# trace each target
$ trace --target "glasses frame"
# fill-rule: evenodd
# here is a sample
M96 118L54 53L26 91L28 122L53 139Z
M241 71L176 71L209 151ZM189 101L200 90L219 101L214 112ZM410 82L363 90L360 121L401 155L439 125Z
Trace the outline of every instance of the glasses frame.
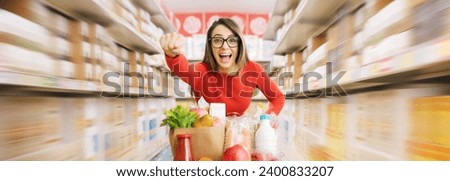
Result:
M231 36L227 38L226 39L221 37L213 37L209 38L210 43L213 48L222 48L225 42L227 43L228 47L233 48L238 47L239 45L240 38L236 36ZM212 42L213 38L214 40L215 38L219 38L223 40L222 44L218 47L215 47ZM228 41L231 38L235 38L238 42L236 46L231 46Z

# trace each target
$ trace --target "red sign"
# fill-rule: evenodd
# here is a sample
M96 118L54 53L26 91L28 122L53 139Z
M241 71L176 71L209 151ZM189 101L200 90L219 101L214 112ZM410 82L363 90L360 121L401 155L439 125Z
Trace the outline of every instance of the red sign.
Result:
M256 35L262 37L267 28L268 24L268 20L269 16L267 14L261 15L257 15L251 14L253 15L249 15L248 22L248 27L249 31L248 34Z
M204 22L203 13L187 13L185 14L176 14L174 17L174 25L178 32L186 36L191 36L195 34L204 34Z
M247 34L246 28L247 26L247 16L246 14L232 13L205 13L205 20L206 24L205 28L205 32L207 32L207 31L210 26L216 19L226 17L226 18L230 18L236 21L236 23L237 23L244 34Z
M256 14L234 13L179 13L174 15L174 23L177 31L186 36L191 36L194 34L206 34L209 27L215 20L219 18L224 17L230 18L236 21L239 26L244 34L249 35L256 35L262 37L267 27L268 20L269 16L268 14Z

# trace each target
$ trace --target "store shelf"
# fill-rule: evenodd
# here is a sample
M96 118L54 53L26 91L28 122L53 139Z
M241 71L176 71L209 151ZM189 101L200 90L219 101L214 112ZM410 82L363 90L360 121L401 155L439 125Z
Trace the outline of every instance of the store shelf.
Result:
M277 30L284 24L284 17L279 15L272 15L268 23L267 28L264 34L264 40L275 40Z
M253 61L262 65L263 64L267 64L272 62L269 60L253 60Z
M79 95L96 97L100 95L106 97L122 97L139 98L148 97L167 98L174 97L161 93L150 93L146 90L135 87L130 87L125 94L125 88L119 94L107 91L103 92L101 85L101 83L89 81L84 81L72 79L41 75L29 74L10 71L0 70L0 87L2 87L0 94L19 94L23 93L30 94L45 93L50 94L52 93L66 95ZM139 92L143 90L143 94Z
M264 35L264 39L267 40L274 40L276 35L277 30L283 25L284 21L284 14L289 10L296 7L297 4L298 6L299 0L278 0L273 10L272 11L270 19L268 23L268 26Z
M307 39L313 35L331 20L337 9L347 2L353 2L355 1L339 0L332 1L322 0L305 0L300 2L298 9L298 12L293 19L288 25L287 29L281 36L280 40L278 40L275 50L275 54L279 54L281 55L294 52L302 48L306 45Z
M450 75L450 36L444 36L407 49L403 51L401 51L396 55L382 59L370 64L364 65L360 68L348 71L338 83L345 91L384 85L436 78L448 76ZM308 82L308 86L312 91L301 92L295 92L290 95L295 94L309 93L337 86L337 84L327 85L325 77L322 79ZM334 79L335 75L332 76Z
M159 47L158 42L154 42L146 38L129 25L128 26L125 22L112 12L95 0L83 0L79 1L61 0L46 0L47 4L52 7L61 11L66 14L70 16L76 17L85 20L89 20L94 21L104 26L107 30L112 38L114 39L120 44L130 49L142 51L149 54L153 54L162 53L162 49Z
M34 89L38 91L47 92L58 92L77 93L91 93L99 91L99 84L94 82L87 81L83 81L71 79L54 77L50 76L29 74L0 70L0 86L6 85L11 86L17 86L26 87Z
M161 54L162 50L157 43L146 39L135 30L129 26L124 24L125 23L119 23L111 26L107 27L108 32L109 32L111 37L118 41L119 44L123 45L128 48L134 50L143 51L144 53L153 54ZM117 19L118 23L121 20Z
M134 3L138 6L150 13L152 22L157 26L162 28L164 32L168 33L169 32L175 32L176 30L172 23L171 22L165 14L160 5L154 0L133 0Z
M296 7L295 6L301 1L299 0L278 0L272 12L273 15L283 15L289 10Z
M176 31L175 27L171 24L170 20L168 19L166 15L162 14L158 14L160 15L153 15L151 18L152 22L157 26L162 28L162 29L165 33L176 32Z
M100 24L100 25L107 26L116 22L104 11L102 9L102 5L98 4L95 0L82 0L78 1L62 0L46 0L45 3L50 6L72 17L79 17L84 19L88 19L96 22Z
M346 15L354 11L360 7L364 5L365 1L363 0L347 0L345 6L344 4L344 9L339 10L339 13L334 16L325 24L318 29L312 36L317 36L325 32L330 26L334 24L339 20L341 19Z

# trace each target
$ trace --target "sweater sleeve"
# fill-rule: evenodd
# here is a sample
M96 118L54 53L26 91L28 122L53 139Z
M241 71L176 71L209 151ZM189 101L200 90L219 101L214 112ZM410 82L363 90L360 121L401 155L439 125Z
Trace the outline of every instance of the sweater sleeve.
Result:
M284 95L278 87L270 78L261 66L261 65L255 63L255 68L256 70L259 74L257 81L257 86L265 96L268 99L269 103L268 110L265 112L269 114L274 113L277 115L280 113L284 105L285 99Z
M200 79L201 75L199 71L197 69L199 68L196 68L194 63L190 64L187 60L185 56L181 54L175 57L172 57L165 55L165 57L167 65L172 72L181 79L192 87L194 88L196 86L195 83Z

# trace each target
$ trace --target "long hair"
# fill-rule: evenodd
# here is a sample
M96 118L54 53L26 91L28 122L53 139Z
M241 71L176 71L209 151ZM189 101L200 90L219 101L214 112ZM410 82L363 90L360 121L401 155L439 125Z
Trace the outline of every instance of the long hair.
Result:
M207 64L211 69L213 71L218 71L218 66L219 66L215 59L212 51L212 47L210 41L211 36L212 38L212 33L215 28L219 25L223 25L229 29L239 38L238 49L238 54L236 58L235 62L239 71L241 69L249 59L248 60L248 55L246 49L246 47L243 34L237 23L233 20L229 18L219 18L218 20L214 21L208 30L206 40L205 47L205 51L203 59L203 62Z

